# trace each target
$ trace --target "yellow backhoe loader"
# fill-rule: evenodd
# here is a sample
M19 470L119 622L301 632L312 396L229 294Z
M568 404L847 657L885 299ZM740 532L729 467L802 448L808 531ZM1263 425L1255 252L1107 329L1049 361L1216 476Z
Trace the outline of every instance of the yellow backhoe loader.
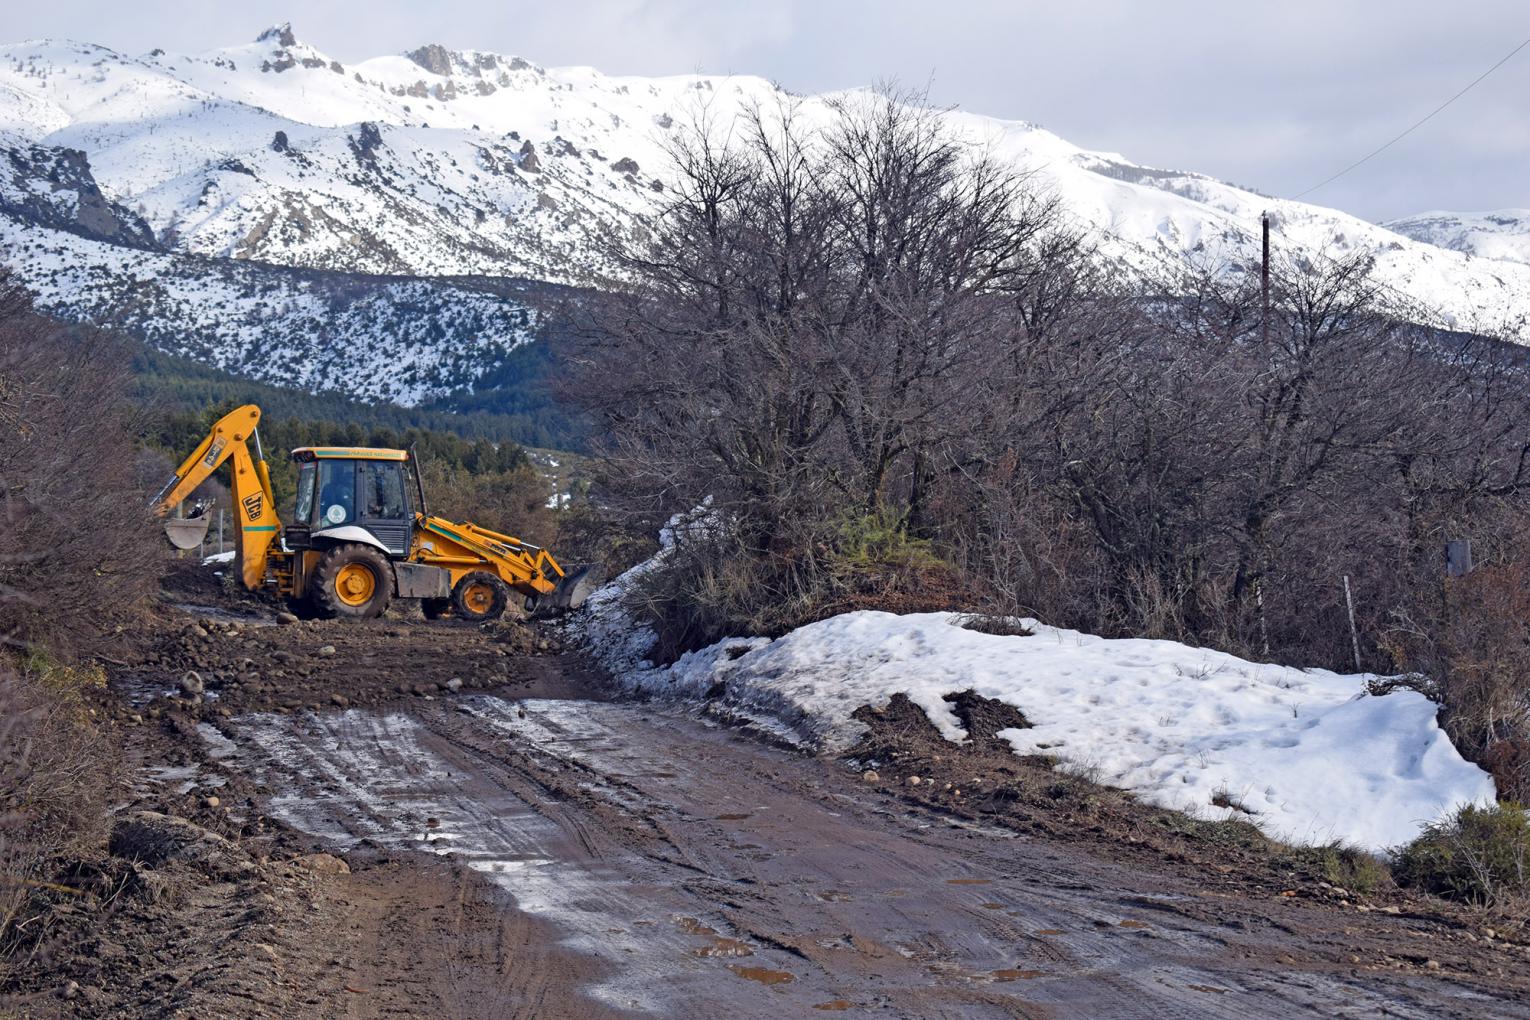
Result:
M429 515L417 467L410 451L377 448L307 447L291 451L298 468L296 505L291 523L283 525L275 511L269 472L259 440L260 408L247 404L221 418L151 503L151 513L165 518L226 462L232 461L231 491L234 521L234 559L242 583L251 590L270 590L286 598L294 609L329 618L370 618L382 615L393 598L417 598L426 617L454 616L471 622L493 619L504 613L513 591L523 598L528 613L541 607L574 608L588 593L589 567L566 573L547 550L475 525ZM179 549L195 548L206 534L208 518L200 507L190 517L166 520L166 534Z

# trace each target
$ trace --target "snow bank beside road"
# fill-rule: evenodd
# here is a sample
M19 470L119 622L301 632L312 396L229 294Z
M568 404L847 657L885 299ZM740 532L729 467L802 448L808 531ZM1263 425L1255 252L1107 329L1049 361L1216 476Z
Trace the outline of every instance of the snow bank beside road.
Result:
M860 705L882 706L900 692L923 709L945 737L957 742L967 737L944 696L967 690L1017 707L1033 726L1001 732L1018 753L1043 753L1092 770L1101 782L1132 791L1147 801L1204 819L1245 818L1272 837L1304 845L1339 839L1377 851L1411 840L1422 826L1459 804L1494 800L1491 777L1462 758L1436 723L1436 705L1408 690L1377 697L1366 693L1366 677L1261 664L1168 641L1110 640L1027 621L1031 636L996 636L963 629L956 614L850 613L805 626L782 637L726 640L660 669L641 659L653 636L628 618L620 597L652 561L596 593L576 627L619 682L636 691L685 699L702 698L723 683L726 707L812 750L837 753L854 744L864 727L850 716Z

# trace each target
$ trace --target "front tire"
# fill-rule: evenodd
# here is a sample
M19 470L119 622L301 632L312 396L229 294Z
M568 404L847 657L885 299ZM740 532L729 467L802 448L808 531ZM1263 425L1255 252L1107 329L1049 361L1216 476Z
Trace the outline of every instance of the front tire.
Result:
M325 618L366 619L380 617L390 604L393 593L392 569L387 558L377 548L357 543L345 543L325 551L313 576L313 585L310 597L316 613Z
M476 623L496 619L504 613L508 603L509 589L499 577L486 571L474 571L463 576L454 587L451 594L451 607L455 616L463 620Z

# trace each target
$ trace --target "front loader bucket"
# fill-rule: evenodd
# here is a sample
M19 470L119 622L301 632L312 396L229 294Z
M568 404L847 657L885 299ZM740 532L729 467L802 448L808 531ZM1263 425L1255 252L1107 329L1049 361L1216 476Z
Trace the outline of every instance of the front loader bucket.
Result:
M546 609L553 611L565 611L578 608L598 586L601 580L601 576L594 563L568 569L554 591L547 596L543 604Z
M164 528L167 539L174 548L181 550L189 550L197 548L203 541L209 529L211 518L205 514L188 518L172 518L164 521Z

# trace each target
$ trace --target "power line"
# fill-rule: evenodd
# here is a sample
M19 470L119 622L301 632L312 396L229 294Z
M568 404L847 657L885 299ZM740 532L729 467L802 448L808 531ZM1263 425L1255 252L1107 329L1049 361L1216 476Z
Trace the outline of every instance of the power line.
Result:
M1410 134L1451 105L1511 59L1530 44L1530 38L1527 38L1506 55L1471 82L1444 102L1400 133L1360 159L1315 185L1293 196L1293 200L1300 199L1345 175L1367 162Z

